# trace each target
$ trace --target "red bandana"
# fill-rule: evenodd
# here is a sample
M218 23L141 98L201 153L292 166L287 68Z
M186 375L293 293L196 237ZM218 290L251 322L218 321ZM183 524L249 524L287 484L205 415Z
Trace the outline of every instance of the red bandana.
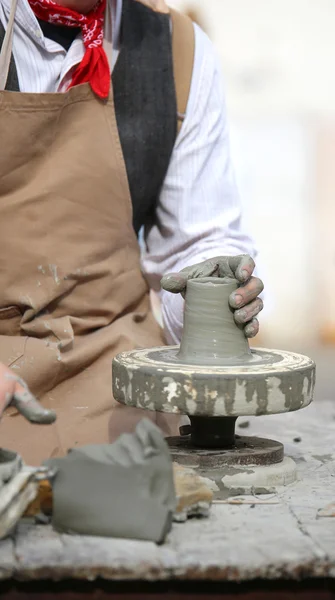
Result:
M85 54L81 62L75 70L69 87L89 82L94 93L99 97L104 99L108 97L110 86L110 70L108 60L105 52L103 48L103 28L106 0L99 0L95 7L87 14L82 14L59 5L52 0L29 0L29 3L36 17L49 23L72 27L80 27L82 31L83 40L85 48Z

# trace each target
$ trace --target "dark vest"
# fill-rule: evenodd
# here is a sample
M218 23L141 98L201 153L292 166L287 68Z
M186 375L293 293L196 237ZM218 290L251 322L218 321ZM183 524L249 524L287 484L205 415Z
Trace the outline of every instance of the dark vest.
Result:
M123 0L121 40L121 50L112 76L117 124L125 161L133 207L133 223L136 234L142 226L149 226L154 219L155 207L169 164L176 136L177 126L177 111L173 68L170 20L168 15L154 12L140 3L133 0ZM15 63L12 55L6 90L19 92L19 85ZM0 48L2 45L5 32L0 21Z

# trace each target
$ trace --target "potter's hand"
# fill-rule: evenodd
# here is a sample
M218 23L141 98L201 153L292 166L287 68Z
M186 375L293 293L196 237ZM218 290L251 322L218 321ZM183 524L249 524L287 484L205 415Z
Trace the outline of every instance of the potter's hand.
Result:
M264 286L261 280L252 276L255 266L253 259L247 255L241 255L237 256L222 256L216 257L183 269L178 273L171 273L164 276L161 282L162 288L173 293L180 293L183 295L185 291L187 280L196 278L207 277L229 277L234 278L242 284L236 291L231 294L229 301L230 305L234 310L234 317L237 324L244 326L245 335L250 338L255 336L258 332L259 328L259 324L256 316L263 308L263 302L258 296L262 291Z
M15 407L26 419L33 423L48 424L53 423L57 417L54 411L48 410L43 408L29 390L26 384L9 369L4 365L0 363L0 417L6 407L10 405Z

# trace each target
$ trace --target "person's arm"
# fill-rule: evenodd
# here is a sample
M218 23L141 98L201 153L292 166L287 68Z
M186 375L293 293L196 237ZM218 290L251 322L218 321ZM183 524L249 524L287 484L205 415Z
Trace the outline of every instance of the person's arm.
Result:
M219 62L212 44L199 27L195 26L196 41L194 70L186 117L175 145L167 175L163 185L156 212L156 223L145 233L146 251L143 257L143 269L151 288L159 292L161 276L171 272L177 272L189 266L217 257L245 254L255 257L255 249L251 239L241 228L241 205L231 161L225 100ZM161 294L163 320L168 343L179 343L182 326L183 300L179 294L171 294L164 289ZM247 305L248 315L244 316L246 324L250 320L248 333L250 337L258 332L258 321L254 318L261 308L260 300L249 309L250 302L255 302L258 295L262 290L262 283L257 278L253 278L243 287L244 300L239 306ZM252 273L254 263L248 260L248 279Z
M43 408L29 390L24 381L20 379L17 375L3 364L0 362L0 418L5 409L11 404L28 420L33 423L49 424L55 421L56 417L54 411Z

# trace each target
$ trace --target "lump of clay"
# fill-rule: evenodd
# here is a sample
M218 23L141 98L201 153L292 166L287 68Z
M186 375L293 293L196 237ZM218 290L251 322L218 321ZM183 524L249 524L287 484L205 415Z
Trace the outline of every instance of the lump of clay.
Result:
M176 504L172 464L168 447L160 431L151 421L144 419L137 426L134 434L122 434L115 443L108 445L91 445L71 450L65 458L48 460L46 465L58 468L53 484L53 514L52 523L56 530L66 533L146 540L161 543L170 529Z

